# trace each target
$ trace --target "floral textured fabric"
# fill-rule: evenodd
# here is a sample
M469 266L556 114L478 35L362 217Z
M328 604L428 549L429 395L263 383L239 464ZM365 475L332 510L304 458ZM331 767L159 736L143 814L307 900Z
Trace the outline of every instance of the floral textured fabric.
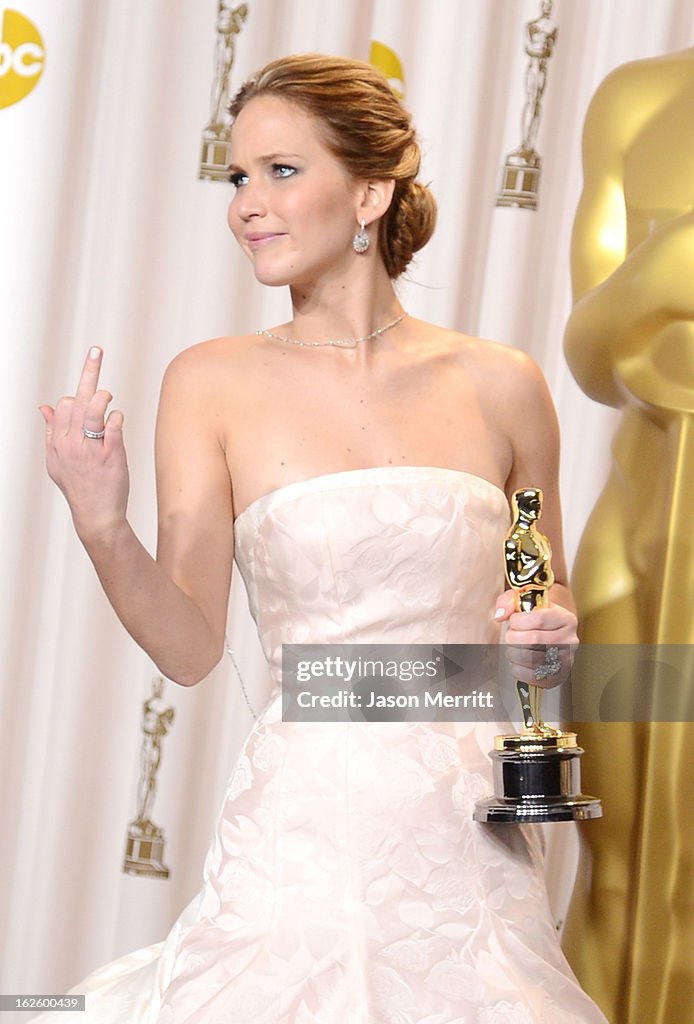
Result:
M292 723L281 721L280 679L282 643L488 643L499 638L492 610L503 585L500 549L511 519L504 492L476 476L438 467L391 467L329 474L286 486L254 502L235 521L236 557L275 683L274 693L248 738L231 777L205 867L202 889L164 942L107 965L74 989L87 994L87 1011L74 1020L104 1024L548 1024L604 1024L605 1018L579 987L559 947L543 881L541 847L535 826L483 825L472 821L473 803L492 789L489 753L495 732L508 729L508 723L406 722Z

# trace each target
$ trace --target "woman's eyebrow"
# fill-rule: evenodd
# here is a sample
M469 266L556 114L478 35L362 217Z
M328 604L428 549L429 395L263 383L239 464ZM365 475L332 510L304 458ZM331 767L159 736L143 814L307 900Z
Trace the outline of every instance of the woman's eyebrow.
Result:
M260 156L256 158L257 162L262 163L270 163L282 159L292 159L301 158L300 154L297 154L284 151L280 152L276 152ZM230 171L239 171L244 169L233 162L228 165L227 170Z

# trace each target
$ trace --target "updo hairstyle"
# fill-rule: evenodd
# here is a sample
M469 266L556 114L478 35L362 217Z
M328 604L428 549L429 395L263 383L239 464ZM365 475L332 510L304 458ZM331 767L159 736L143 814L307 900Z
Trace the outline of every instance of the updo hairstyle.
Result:
M403 273L413 257L430 239L436 223L436 201L430 190L416 179L420 166L420 150L409 114L395 96L383 75L369 63L318 54L301 54L274 60L248 79L237 92L228 108L235 119L249 101L258 96L273 95L297 105L320 122L324 144L354 178L395 180L393 200L379 224L379 247L389 276L393 279Z

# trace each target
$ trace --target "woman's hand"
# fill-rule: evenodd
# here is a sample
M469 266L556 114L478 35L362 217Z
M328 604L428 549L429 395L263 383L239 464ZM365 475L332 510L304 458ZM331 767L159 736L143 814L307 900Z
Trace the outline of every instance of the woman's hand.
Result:
M86 541L91 537L104 537L125 521L129 486L129 478L122 432L123 416L119 411L111 411L106 419L106 410L113 397L107 390L97 390L103 352L97 347L92 347L87 356L74 397L63 397L57 403L55 409L47 405L39 406L46 425L46 464L49 475L65 495L71 510L76 530L81 540ZM95 433L105 432L102 439L85 436L83 428Z
M515 678L520 681L547 688L559 685L568 678L578 642L577 619L573 611L555 603L527 612L516 612L516 592L508 589L497 601L495 616L496 622L508 624L505 639L507 646L507 657Z

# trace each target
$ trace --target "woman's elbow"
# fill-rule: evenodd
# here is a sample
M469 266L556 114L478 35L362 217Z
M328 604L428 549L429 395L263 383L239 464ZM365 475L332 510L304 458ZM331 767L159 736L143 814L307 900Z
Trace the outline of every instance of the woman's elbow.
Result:
M178 685L185 687L192 687L206 680L220 662L224 653L224 642L222 641L208 657L203 657L184 665L170 666L158 665L159 669L166 677Z

